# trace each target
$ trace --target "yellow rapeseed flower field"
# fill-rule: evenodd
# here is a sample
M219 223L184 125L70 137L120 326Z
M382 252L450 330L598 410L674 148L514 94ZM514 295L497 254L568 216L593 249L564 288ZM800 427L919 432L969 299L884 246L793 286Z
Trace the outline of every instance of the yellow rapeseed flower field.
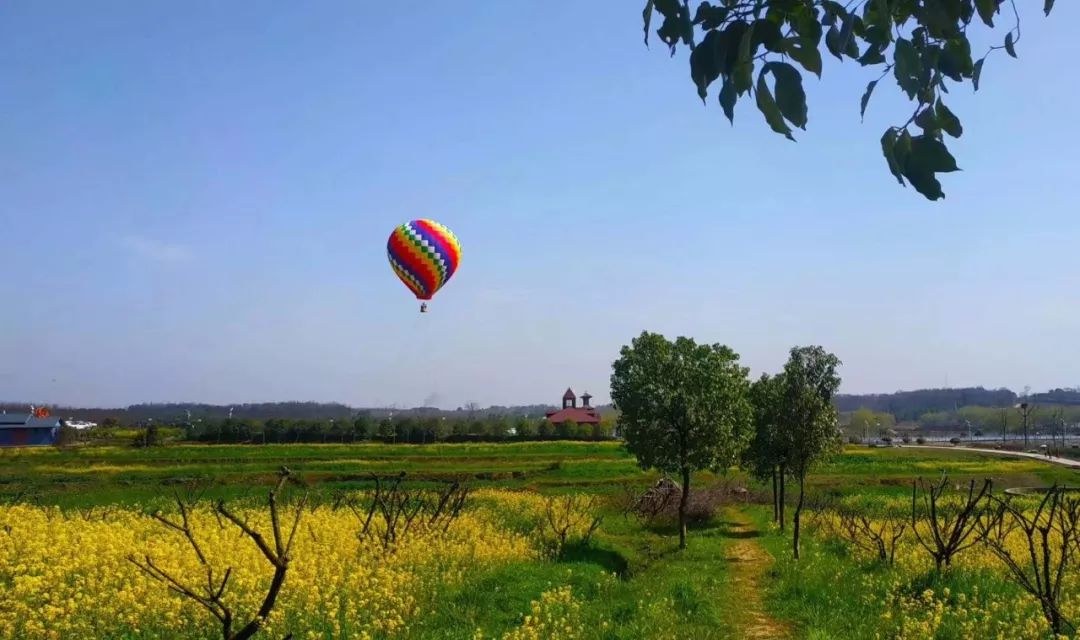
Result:
M120 636L146 638L220 638L216 621L197 604L172 592L134 567L128 556L150 557L157 566L190 585L205 585L206 575L184 536L137 510L117 508L87 514L20 504L0 507L0 634L1 638L78 640ZM296 538L286 582L262 637L275 638L293 631L298 638L315 629L315 637L371 638L405 635L426 601L470 575L515 562L540 560L541 550L535 540L501 523L498 512L531 512L540 505L534 497L521 493L487 490L476 496L493 507L468 509L447 529L418 527L385 550L380 541L358 536L360 525L352 511L321 506L304 514ZM216 516L210 504L191 509L190 524L209 563L220 573L233 568L225 600L241 621L256 612L273 572L251 539L232 524ZM540 599L536 615L543 618L557 602L563 608L554 622L573 627L570 592L556 590ZM272 529L267 508L255 504L233 510L252 527L265 533ZM285 507L281 520L291 522L294 507Z

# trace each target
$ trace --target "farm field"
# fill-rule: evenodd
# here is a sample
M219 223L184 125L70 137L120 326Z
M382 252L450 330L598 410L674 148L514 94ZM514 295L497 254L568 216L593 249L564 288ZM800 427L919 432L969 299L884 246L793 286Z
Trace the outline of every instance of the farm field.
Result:
M0 638L222 638L222 624L206 606L170 591L155 569L183 584L201 588L211 567L217 583L232 569L221 598L240 629L259 608L275 570L255 543L214 505L221 499L227 512L274 544L267 497L284 465L292 472L279 497L282 538L287 539L298 512L289 569L261 638L548 638L964 638L1050 638L1038 602L1010 580L992 553L977 545L960 553L951 567L941 573L911 535L899 540L893 565L840 540L833 504L857 504L883 520L910 507L911 479L948 473L952 483L991 477L996 488L1079 483L1077 471L1028 460L954 451L849 448L810 475L803 557L792 559L789 535L772 524L768 492L739 473L694 476L704 501L696 512L687 551L678 552L675 525L664 513L650 519L623 514L630 498L656 483L618 443L541 442L508 444L183 446L152 448L19 449L0 453ZM398 497L425 501L422 513L409 528L370 507L376 473L383 497L403 471ZM1073 568L1063 580L1062 610L1068 620L1080 613L1080 574ZM436 507L454 481L470 489L458 513ZM197 554L181 527L199 542Z

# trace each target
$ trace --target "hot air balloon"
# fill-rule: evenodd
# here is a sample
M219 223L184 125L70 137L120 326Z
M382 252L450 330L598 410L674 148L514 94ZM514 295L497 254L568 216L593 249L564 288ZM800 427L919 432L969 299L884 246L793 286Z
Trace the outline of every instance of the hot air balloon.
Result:
M461 247L456 237L448 228L437 222L427 219L419 219L400 225L391 233L387 245L388 259L393 270L400 280L422 301L420 312L426 312L428 300L453 276L459 265L461 254Z

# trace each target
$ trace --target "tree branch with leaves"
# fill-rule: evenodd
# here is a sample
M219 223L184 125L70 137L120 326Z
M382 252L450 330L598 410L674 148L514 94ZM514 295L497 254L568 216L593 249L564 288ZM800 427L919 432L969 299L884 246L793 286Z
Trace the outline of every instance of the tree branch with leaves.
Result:
M726 117L734 123L734 106L740 98L751 95L771 130L794 141L792 127L806 130L808 109L801 73L795 64L821 78L824 64L821 48L842 62L847 58L865 67L881 68L880 74L869 82L860 102L860 115L864 115L875 88L890 72L914 108L905 122L889 127L881 138L881 148L890 172L901 185L909 184L931 201L945 197L937 175L960 170L945 143L945 135L958 139L964 133L960 120L942 100L952 87L969 82L977 92L985 60L999 49L1015 59L1020 35L1020 16L1014 0L853 0L845 4L831 0L722 0L717 4L701 1L692 13L689 0L647 0L643 13L646 46L655 14L663 20L656 34L673 55L681 44L690 50L690 76L702 101L706 101L710 87L719 84L718 101ZM1005 5L1012 20L1001 45L992 46L979 60L973 59L969 31L980 23L992 30ZM1054 0L1044 0L1043 11L1049 16Z

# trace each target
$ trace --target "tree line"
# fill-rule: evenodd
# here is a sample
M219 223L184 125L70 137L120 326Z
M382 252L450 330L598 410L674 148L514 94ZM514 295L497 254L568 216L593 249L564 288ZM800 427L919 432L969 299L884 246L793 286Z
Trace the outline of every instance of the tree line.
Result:
M526 440L604 440L614 437L614 421L606 418L598 424L579 424L572 421L556 424L544 419L505 416L448 418L443 416L416 417L394 415L378 419L366 413L350 418L322 420L301 420L279 419L260 420L237 418L198 421L184 425L185 440L221 444L354 443L368 441L419 444L443 442Z

